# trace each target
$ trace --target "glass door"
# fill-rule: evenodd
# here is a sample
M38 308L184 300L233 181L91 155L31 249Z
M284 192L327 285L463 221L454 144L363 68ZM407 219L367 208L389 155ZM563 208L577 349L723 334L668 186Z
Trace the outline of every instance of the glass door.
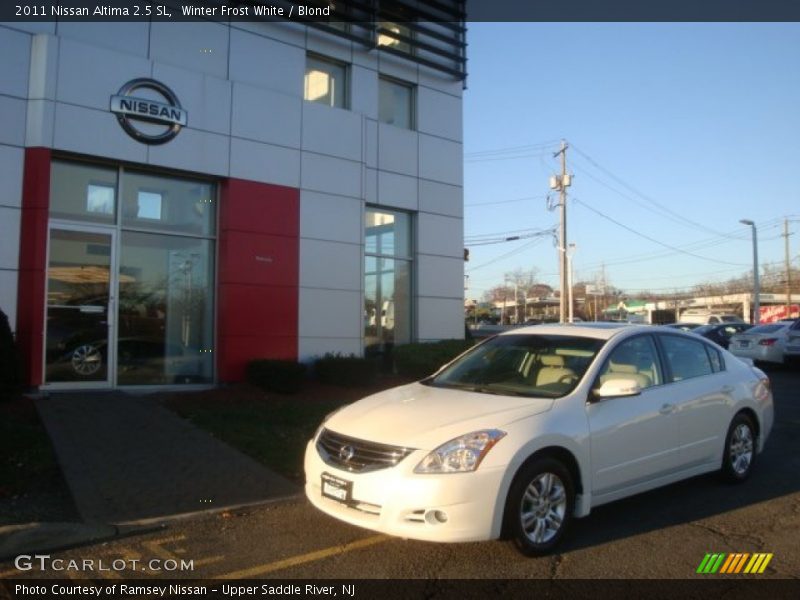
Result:
M114 319L114 280L111 275L114 269L115 231L100 227L64 225L51 223L49 234L49 254L48 258L45 354L45 383L57 387L110 387L115 355L112 339Z

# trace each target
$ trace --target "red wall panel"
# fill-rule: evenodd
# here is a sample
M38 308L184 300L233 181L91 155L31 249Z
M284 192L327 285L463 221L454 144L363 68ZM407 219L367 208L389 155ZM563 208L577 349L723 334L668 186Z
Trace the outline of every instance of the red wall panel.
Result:
M50 170L51 150L44 148L26 148L23 178L18 292L17 307L17 338L25 370L25 379L28 385L37 386L43 382L43 361L45 292L48 211L50 191Z
M298 340L299 222L299 190L257 182L229 179L222 184L220 197L218 292L218 372L220 381L228 382L242 379L247 361L259 358L296 359Z

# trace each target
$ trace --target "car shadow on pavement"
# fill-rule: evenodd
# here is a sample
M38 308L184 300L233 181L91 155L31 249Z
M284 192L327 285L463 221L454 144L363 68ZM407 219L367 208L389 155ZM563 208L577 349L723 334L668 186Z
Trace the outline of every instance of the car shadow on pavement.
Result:
M775 397L775 423L764 450L758 457L752 476L746 482L739 484L728 484L716 473L706 474L601 506L593 510L588 518L573 521L572 530L564 541L562 551L576 550L672 526L691 523L800 492L800 454L797 442L800 437L800 373L786 368L768 369Z

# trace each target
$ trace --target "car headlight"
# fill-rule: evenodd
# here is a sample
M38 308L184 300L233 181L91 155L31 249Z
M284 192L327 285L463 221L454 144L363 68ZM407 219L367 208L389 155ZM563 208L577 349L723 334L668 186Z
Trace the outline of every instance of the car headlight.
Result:
M421 474L437 474L471 472L476 470L483 459L489 451L506 433L495 429L478 431L466 434L451 440L440 446L431 452L415 467L414 472Z

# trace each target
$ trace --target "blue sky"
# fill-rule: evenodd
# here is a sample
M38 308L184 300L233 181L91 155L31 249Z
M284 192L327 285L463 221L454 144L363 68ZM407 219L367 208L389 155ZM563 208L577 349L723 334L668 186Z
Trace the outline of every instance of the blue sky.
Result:
M558 213L547 211L548 176L559 168L552 155L562 138L568 141L568 171L574 174L568 209L568 239L578 245L574 260L576 280L592 280L604 264L609 283L628 292L680 290L701 282L724 281L752 268L751 230L738 222L744 217L755 221L759 229L759 263L784 263L783 217L795 216L789 231L800 231L800 24L700 24L638 23L629 24L471 23L468 36L469 79L464 98L465 237L547 228L558 223ZM502 283L504 272L535 268L541 281L557 286L557 253L550 237L471 247L466 272L469 277L468 298L480 298L484 290ZM790 237L795 267L800 266L800 234Z

